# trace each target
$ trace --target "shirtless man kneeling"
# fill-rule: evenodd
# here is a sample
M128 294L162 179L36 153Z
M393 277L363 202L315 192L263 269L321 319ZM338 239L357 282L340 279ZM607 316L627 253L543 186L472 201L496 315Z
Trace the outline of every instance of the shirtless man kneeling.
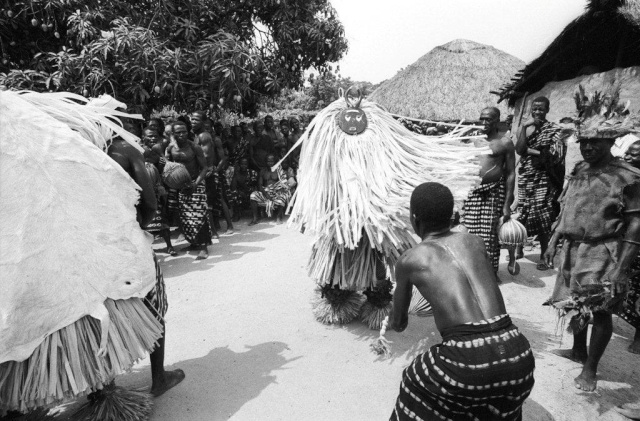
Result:
M408 311L414 285L432 305L435 322L444 341L420 355L404 370L399 394L391 419L396 420L421 419L446 419L521 420L522 405L534 386L534 358L528 341L512 323L506 311L503 299L497 284L491 263L487 257L483 240L475 235L450 231L449 226L453 211L453 197L448 188L438 183L425 183L415 188L411 198L410 209L413 228L423 241L403 254L395 268L396 282L391 327L400 333L408 326Z

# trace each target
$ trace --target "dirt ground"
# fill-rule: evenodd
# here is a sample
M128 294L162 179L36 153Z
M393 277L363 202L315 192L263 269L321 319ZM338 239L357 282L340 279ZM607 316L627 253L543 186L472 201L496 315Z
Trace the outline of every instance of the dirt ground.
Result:
M168 368L182 368L186 374L185 381L154 401L152 421L255 420L387 420L395 402L403 368L417 355L440 340L432 318L411 317L408 329L404 333L389 332L386 337L393 342L390 358L375 356L368 346L378 335L357 320L346 326L325 326L314 320L310 303L315 288L305 269L313 238L272 222L264 222L252 227L244 220L237 224L236 234L222 237L211 246L209 259L197 262L195 252L182 253L175 257L160 253L169 299L166 344L166 364ZM508 275L503 255L499 273L507 309L515 323L530 341L536 357L535 388L524 406L524 421L626 420L612 409L622 403L640 401L640 356L631 354L626 349L633 335L632 329L622 320L614 319L614 334L600 367L597 393L581 393L573 385L573 378L580 373L580 365L551 354L552 349L571 346L571 338L557 326L555 312L540 305L551 294L556 271L539 272L535 268L540 250L527 250L518 276ZM117 379L118 384L131 387L150 387L149 359L139 363L130 374ZM161 239L153 246L160 252L165 249ZM63 417L71 407L62 407Z

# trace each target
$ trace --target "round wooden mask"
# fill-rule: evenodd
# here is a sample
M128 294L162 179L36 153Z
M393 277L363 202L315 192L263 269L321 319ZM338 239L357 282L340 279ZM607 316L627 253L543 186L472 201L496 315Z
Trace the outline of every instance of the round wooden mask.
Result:
M338 116L338 124L342 131L350 135L357 135L363 132L367 127L368 122L366 115L364 111L358 108L346 108L348 109L342 110Z

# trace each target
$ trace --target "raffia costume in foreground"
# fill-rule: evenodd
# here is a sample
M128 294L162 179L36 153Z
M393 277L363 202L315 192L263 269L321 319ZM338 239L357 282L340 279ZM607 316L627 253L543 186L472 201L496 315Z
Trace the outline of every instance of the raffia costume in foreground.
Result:
M104 152L114 131L135 145L129 134L109 118L124 114L115 111L109 100L101 98L86 106L84 97L66 93L17 93L0 92L0 255L0 414L8 410L26 411L88 394L131 368L134 363L151 351L162 334L162 327L156 316L166 308L163 290L157 289L157 275L150 235L141 230L136 219L135 205L139 199L138 187L128 174ZM150 299L159 311L151 312L142 299L151 291ZM107 350L104 358L96 354L102 347Z
M518 206L519 220L525 227L529 236L549 233L556 216L557 201L560 191L551 178L547 166L538 162L542 160L526 153L521 159L518 181ZM556 164L563 163L566 149L562 137L562 129L548 121L543 124L541 128L527 139L527 147L544 151L551 161L549 164Z
M297 189L291 201L289 225L316 235L309 262L309 275L318 284L317 297L314 301L314 316L323 323L348 323L361 312L362 296L354 291L364 291L369 299L362 310L362 318L371 328L379 329L384 318L390 312L391 282L385 279L385 267L393 267L401 254L416 243L408 229L409 199L414 188L425 181L436 181L448 186L460 203L473 185L479 183L477 154L486 151L460 141L471 126L460 127L443 137L427 137L411 133L377 104L363 100L359 108L341 98L331 104L317 115L292 149L302 144ZM364 121L365 129L348 135L341 127L338 119L346 115L355 126Z
M512 323L508 315L504 314L493 318L473 323L468 323L445 329L441 333L443 342L430 348L426 353L420 355L404 370L398 398L390 420L400 420L518 420L522 420L522 405L532 390L534 383L533 373L535 364L533 355L528 341Z
M583 163L577 164L560 198L561 212L556 223L555 231L561 234L564 241L562 249L562 260L551 300L552 304L563 312L572 316L572 328L577 331L585 327L592 311L613 311L607 299L610 295L602 283L602 279L606 273L613 269L618 261L622 238L625 233L623 192L625 187L640 183L640 170L616 157L603 169L595 173L576 175L576 170L587 164Z

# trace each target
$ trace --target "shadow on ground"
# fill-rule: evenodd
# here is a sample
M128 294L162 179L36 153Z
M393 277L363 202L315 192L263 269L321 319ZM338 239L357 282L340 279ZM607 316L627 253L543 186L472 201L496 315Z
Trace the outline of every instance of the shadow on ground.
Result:
M196 271L206 271L216 264L223 262L236 260L247 254L262 251L266 248L247 244L266 242L278 236L277 234L267 233L260 231L269 227L269 223L264 223L249 227L244 224L237 223L238 228L232 235L221 235L218 240L213 240L214 244L208 247L209 257L203 260L196 260L199 250L189 250L189 243L183 241L177 242L177 233L171 234L174 247L178 252L178 256L172 257L167 255L164 241L160 237L154 241L154 247L163 270L165 278L172 278Z

